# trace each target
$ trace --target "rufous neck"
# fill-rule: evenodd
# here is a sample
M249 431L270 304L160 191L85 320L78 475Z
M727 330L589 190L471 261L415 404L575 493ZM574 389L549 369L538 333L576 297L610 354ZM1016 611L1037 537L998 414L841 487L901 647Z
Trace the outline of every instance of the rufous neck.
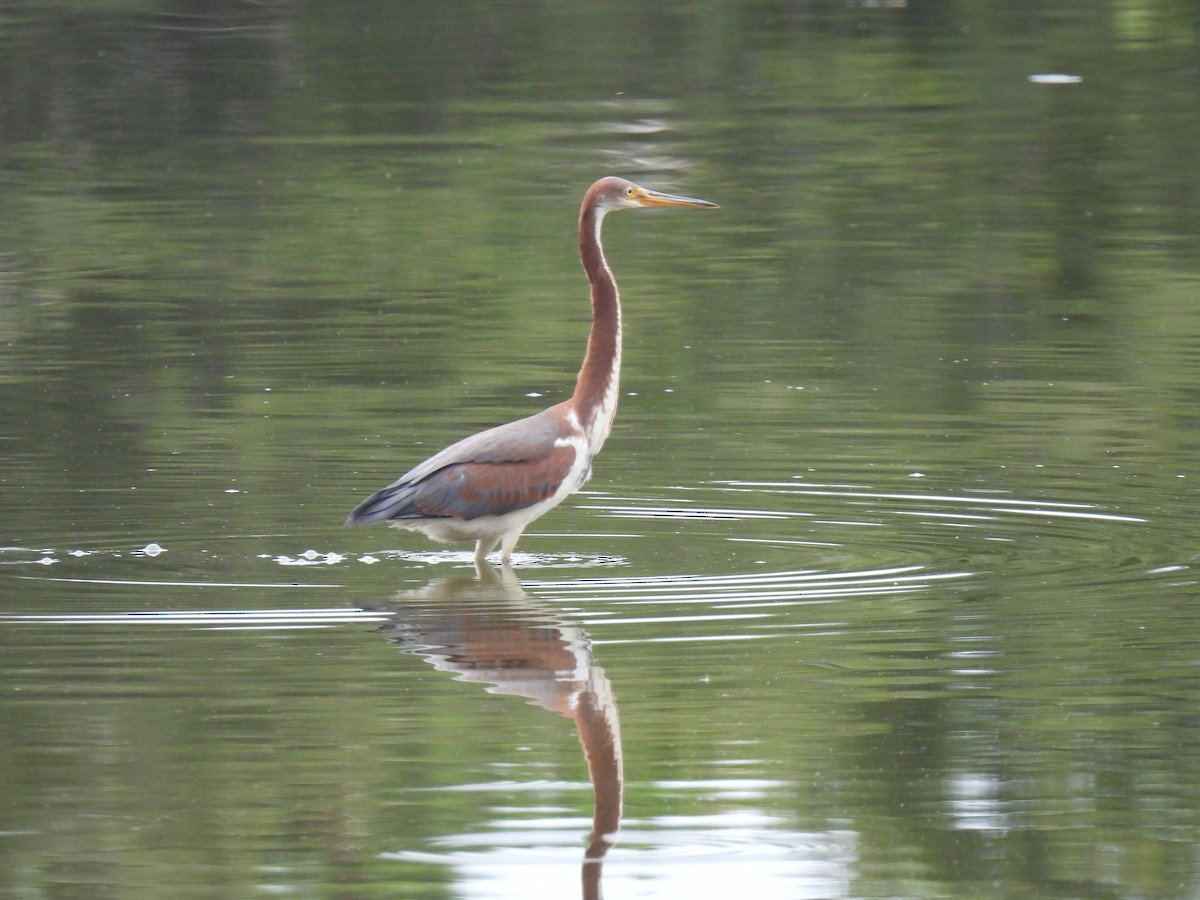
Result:
M616 283L605 261L599 235L604 212L585 200L580 216L579 229L580 258L591 287L592 324L585 357L579 373L572 403L582 424L588 428L594 415L606 415L610 422L615 409L621 357L621 311Z

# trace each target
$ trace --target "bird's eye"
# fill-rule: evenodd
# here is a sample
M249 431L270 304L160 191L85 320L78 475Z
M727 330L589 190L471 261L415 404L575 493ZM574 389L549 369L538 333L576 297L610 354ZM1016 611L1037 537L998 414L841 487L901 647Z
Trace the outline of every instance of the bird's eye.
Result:
M625 189L625 196L628 198L633 198L635 190L631 185Z

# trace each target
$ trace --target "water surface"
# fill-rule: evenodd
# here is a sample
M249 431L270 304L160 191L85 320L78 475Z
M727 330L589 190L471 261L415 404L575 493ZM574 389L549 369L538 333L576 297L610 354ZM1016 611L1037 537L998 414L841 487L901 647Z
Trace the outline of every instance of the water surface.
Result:
M729 4L459 9L452 4L228 5L204 16L172 5L108 3L104 9L15 5L0 14L0 510L0 896L7 897L644 897L1191 897L1200 891L1196 529L1200 315L1196 267L1196 16L1180 4ZM614 215L604 238L626 305L626 362L617 424L588 486L523 537L511 571L474 570L469 548L435 546L412 534L340 525L356 501L451 440L567 397L589 324L573 229L583 189L608 172L722 204L719 213Z

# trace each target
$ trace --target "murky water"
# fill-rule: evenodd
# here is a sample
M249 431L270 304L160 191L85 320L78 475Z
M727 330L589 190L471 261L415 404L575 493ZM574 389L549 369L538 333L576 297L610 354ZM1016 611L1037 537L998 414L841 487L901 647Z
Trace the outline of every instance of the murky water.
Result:
M317 8L231 4L214 13L108 3L103 10L14 6L0 13L0 510L0 897L607 897L612 898L1193 897L1200 893L1198 399L1196 15L1178 4L722 4L537 8L398 3ZM469 548L433 546L415 534L340 525L356 501L454 438L560 401L570 389L589 324L573 229L583 189L608 171L721 203L720 213L614 215L604 239L626 303L625 369L618 422L587 489L532 526L508 570L475 571Z

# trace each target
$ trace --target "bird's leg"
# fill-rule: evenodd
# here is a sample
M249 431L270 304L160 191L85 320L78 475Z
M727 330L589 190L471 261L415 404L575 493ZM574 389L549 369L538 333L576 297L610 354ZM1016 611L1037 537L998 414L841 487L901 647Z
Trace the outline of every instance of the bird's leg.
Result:
M502 585L508 587L515 586L519 588L519 581L508 559L502 560L499 569L485 561L476 557L475 564L477 580L482 584L493 585Z
M476 544L474 557L477 566L485 564L488 555L498 542L498 539L479 539Z
M522 533L523 529L517 529L504 535L501 544L501 560L502 564L506 565L510 564L511 557L517 543Z

